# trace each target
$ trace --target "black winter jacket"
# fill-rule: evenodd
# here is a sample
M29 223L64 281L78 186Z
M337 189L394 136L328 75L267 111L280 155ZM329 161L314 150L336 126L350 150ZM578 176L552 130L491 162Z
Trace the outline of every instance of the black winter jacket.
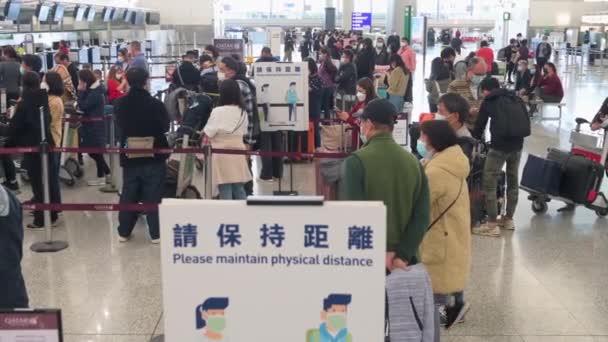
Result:
M52 137L51 139L50 127L51 116L48 104L48 96L46 91L38 89L34 91L24 91L22 95L22 99L17 105L15 113L10 122L9 131L9 136L6 145L8 147L38 147L42 141L41 132L40 107L43 107L46 140L52 147L54 144Z

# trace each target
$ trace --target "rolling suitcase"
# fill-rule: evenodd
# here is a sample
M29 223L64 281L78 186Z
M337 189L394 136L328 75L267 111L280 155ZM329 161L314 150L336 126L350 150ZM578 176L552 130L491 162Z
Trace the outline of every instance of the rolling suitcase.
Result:
M556 149L549 149L548 159L560 163L562 171L559 196L570 200L577 204L585 204L592 203L596 199L603 176L604 170L603 166L580 155L573 154L569 152Z
M547 194L555 196L559 196L562 176L562 166L558 161L544 159L533 155L529 155L526 165L525 165L521 181L522 186L542 194Z

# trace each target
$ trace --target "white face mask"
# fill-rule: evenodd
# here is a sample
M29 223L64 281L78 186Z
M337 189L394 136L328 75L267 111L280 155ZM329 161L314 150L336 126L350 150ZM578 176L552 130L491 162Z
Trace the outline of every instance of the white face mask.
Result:
M519 72L524 72L525 68L521 66L519 66L518 69Z
M341 63L343 64L347 64L347 60L343 58L342 60L341 58Z
M46 82L42 82L40 86L40 89L48 91L49 89L49 87L47 83Z
M364 102L366 99L366 94L362 92L358 92L356 95L359 102Z
M123 61L124 63L124 58L122 57L118 57L118 61L122 63Z
M219 73L218 71L217 77L218 75L218 80L221 81L225 80L226 78L226 77L225 73L224 73L220 71Z
M117 80L121 80L123 76L122 74L116 74L116 78Z
M447 117L439 113L437 113L435 117L436 120L443 121L447 121Z

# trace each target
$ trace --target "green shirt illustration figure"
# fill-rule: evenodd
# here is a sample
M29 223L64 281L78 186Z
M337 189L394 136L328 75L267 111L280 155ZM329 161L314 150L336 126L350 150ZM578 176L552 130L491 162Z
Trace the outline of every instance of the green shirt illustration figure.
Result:
M352 336L347 328L347 318L348 306L351 302L352 296L349 294L331 294L323 301L323 310L321 313L321 317L322 323L318 329L312 329L307 332L306 338L306 342L352 342Z
M286 93L285 99L288 105L289 111L289 122L297 121L297 113L298 95L296 89L296 82L291 82L289 86L289 88ZM293 116L293 121L292 119Z
M202 330L202 338L198 341L207 342L229 342L225 332L226 324L225 311L229 304L229 299L222 297L213 297L207 299L201 304L197 306L195 311L196 325L197 330Z

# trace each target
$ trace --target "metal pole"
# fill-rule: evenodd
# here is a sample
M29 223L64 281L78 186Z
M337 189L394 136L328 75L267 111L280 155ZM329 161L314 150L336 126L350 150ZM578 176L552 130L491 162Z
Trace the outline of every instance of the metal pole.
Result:
M209 143L203 146L203 153L205 157L204 170L204 176L205 180L204 193L205 199L211 199L213 195L212 174L212 147Z
M111 171L109 176L106 177L106 182L107 182L106 186L102 187L99 191L106 193L117 193L118 189L116 179L116 159L119 155L112 153L109 156L109 167ZM116 141L115 124L113 115L110 115L111 119L112 120L108 120L110 127L110 141L108 145L110 148L116 147Z
M43 203L47 205L50 204L50 193L49 186L50 188L49 173L49 145L46 140L46 124L44 107L39 107L40 115L41 137L40 149L43 193ZM44 210L44 227L46 234L46 241L35 243L30 247L33 252L55 252L60 251L68 247L68 243L64 241L52 241L51 210Z

